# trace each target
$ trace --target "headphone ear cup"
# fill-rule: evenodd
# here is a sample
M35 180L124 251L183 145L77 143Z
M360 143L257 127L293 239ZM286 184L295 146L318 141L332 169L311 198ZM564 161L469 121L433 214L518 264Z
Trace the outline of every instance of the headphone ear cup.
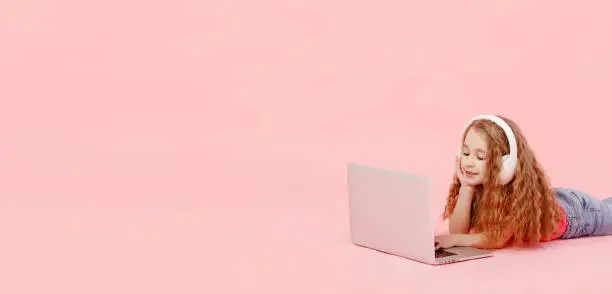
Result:
M506 166L507 162L509 162L511 158L510 155L505 155L502 158L502 162L504 166L505 164Z
M509 155L504 155L502 158L502 164L500 172L500 178L502 181L502 182L506 183L510 180L508 178L510 177L509 173L511 169L511 165L510 167L511 161L511 156Z
M509 165L511 158L509 155L505 155L502 157L502 161L501 172L502 174L506 172L509 168Z

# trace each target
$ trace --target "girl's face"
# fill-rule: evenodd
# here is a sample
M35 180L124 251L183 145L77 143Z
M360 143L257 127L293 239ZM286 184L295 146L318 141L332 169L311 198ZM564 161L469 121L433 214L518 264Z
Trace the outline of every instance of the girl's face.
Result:
M461 170L468 185L479 185L483 183L486 165L487 147L485 134L481 131L474 128L470 128L466 135L462 149L462 153L460 162L461 166Z

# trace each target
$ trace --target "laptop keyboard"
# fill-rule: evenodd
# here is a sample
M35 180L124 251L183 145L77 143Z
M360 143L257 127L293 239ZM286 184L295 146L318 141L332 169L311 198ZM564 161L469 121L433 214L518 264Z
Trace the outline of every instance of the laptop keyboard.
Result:
M438 258L450 256L457 255L456 253L449 252L445 250L441 249L437 249L439 250L435 250L435 258Z

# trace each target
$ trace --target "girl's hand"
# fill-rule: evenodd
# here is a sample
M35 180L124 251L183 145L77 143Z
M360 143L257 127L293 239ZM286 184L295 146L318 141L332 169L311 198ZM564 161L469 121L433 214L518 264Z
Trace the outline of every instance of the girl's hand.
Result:
M461 184L461 188L473 190L475 186L471 183L470 179L466 178L463 173L461 169L461 165L460 160L461 159L457 158L456 163L456 174Z
M447 235L435 236L435 248L436 250L442 248L449 248L454 247L458 245L458 235L454 234L449 234Z

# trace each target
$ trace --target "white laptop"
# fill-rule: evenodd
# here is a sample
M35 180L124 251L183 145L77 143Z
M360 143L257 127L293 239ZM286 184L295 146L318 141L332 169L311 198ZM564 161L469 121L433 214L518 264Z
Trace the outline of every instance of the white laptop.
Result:
M350 215L350 230L352 244L432 265L437 265L480 258L493 256L492 251L483 250L471 247L456 247L445 249L435 250L434 237L434 224L430 211L429 200L431 188L431 182L428 178L385 169L351 163L347 165L347 173Z

